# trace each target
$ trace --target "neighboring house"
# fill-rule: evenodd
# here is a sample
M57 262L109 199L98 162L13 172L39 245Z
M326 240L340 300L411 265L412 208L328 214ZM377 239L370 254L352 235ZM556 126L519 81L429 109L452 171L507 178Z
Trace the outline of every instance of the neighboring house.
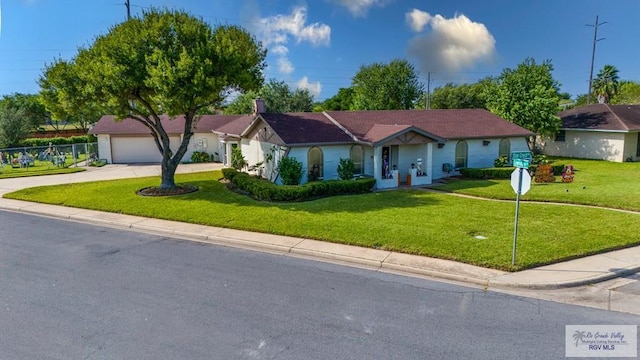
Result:
M89 132L97 136L100 157L110 163L158 163L162 161L162 156L156 145L149 129L139 122L132 119L125 119L121 121L115 121L113 116L109 115L102 117ZM227 154L225 140L231 137L239 138L239 134L247 127L255 116L225 115L203 115L194 125L194 134L190 140L189 147L182 160L186 162L191 161L191 156L194 151L202 151L214 156L216 160L225 162ZM179 116L173 119L163 115L161 121L164 128L169 136L172 150L176 151L182 140L184 128L184 116ZM227 132L217 133L212 131L226 128ZM236 134L227 130L239 129Z
M332 111L320 113L289 113L281 114L259 113L250 125L241 133L241 150L249 165L263 165L261 176L280 182L276 169L279 159L285 156L293 157L302 162L304 171L303 182L310 178L327 179L338 179L337 168L341 158L350 158L356 166L355 176L376 177L378 188L393 188L408 182L412 185L431 184L433 180L457 174L457 169L464 167L492 167L495 159L501 156L509 156L512 151L529 151L527 138L535 134L482 109L465 109L461 110L401 110L379 111Z
M557 115L563 120L559 131L553 138L545 139L542 145L542 150L546 155L606 160L616 162L631 161L640 161L640 105L623 105L593 104L563 111Z

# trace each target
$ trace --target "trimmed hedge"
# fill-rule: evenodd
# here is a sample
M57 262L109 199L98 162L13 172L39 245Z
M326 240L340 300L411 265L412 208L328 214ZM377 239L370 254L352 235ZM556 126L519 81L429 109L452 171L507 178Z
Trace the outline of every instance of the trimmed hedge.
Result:
M511 177L511 173L514 171L515 167L501 167L499 168L460 168L459 170L460 174L467 178L476 179L508 179ZM556 165L552 165L553 171L555 176L560 176L565 166L564 164L558 164ZM537 165L531 165L528 169L531 174L535 173Z
M29 138L19 141L19 147L41 147L48 146L50 142L53 145L67 145L83 143L88 143L95 142L96 140L95 136L88 135L84 136L61 137L49 138Z
M241 190L248 192L251 196L257 200L279 202L288 202L305 201L325 197L338 195L355 194L370 192L375 185L375 179L371 178L367 178L355 180L334 180L311 182L301 185L277 185L270 181L237 171L231 168L225 168L222 171L225 178L233 183Z

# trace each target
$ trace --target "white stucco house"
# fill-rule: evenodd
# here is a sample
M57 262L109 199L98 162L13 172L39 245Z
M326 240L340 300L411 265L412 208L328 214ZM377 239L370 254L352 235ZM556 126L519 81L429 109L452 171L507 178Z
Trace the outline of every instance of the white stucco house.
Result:
M403 185L425 185L442 178L458 174L457 169L464 167L492 167L495 159L501 156L507 156L516 151L529 151L527 138L535 134L482 109L440 110L338 111L330 111L319 113L267 113L258 99L254 115L205 115L197 122L188 150L182 161L189 162L193 151L204 151L215 155L218 160L230 167L232 148L239 147L252 172L276 182L281 182L277 169L279 160L285 156L295 158L303 164L303 183L310 179L338 179L337 169L341 158L353 160L356 177L375 177L377 188L393 188ZM161 156L148 129L131 118L116 122L112 116L103 116L90 132L98 136L99 156L111 163L156 163L161 161ZM176 148L181 140L184 119L180 117L173 119L163 116L162 122Z
M100 158L104 159L109 163L159 163L162 159L161 155L148 128L139 122L132 119L124 119L116 122L112 115L105 115L93 127L89 132L97 137ZM255 118L251 116L230 115L203 115L194 126L194 135L190 140L189 147L182 160L189 162L194 151L202 151L214 156L217 161L225 162L227 153L226 148L228 139L238 139L240 134L251 122ZM160 121L170 137L171 148L175 151L181 143L184 126L184 117L179 116L173 119L163 114Z
M623 105L594 104L562 111L557 115L563 120L559 132L552 138L543 139L542 150L546 155L605 160L617 162L630 161L640 161L640 105Z
M264 164L263 176L279 182L277 171L278 160L284 156L294 157L303 164L303 183L309 178L328 179L338 179L337 168L341 157L351 159L356 166L355 175L375 178L377 188L395 188L402 184L419 185L431 184L434 180L457 174L457 169L464 167L492 167L495 159L502 155L508 156L515 151L529 151L527 138L535 134L482 109L464 109L460 110L401 110L379 111L332 111L317 113L258 114L241 135L241 150L249 164Z

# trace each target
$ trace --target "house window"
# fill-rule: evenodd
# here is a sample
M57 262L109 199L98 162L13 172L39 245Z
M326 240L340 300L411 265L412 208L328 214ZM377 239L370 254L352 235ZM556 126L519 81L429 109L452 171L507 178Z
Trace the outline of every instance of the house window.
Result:
M467 163L468 149L467 143L464 141L459 141L456 146L455 157L455 168L462 168L467 167Z
M311 147L308 152L308 163L307 161L309 178L311 180L323 179L323 155L322 150L318 147Z
M510 155L510 141L507 139L501 139L500 141L499 148L499 152L498 157L505 157L508 159Z
M640 132L638 133L637 144L637 149L636 156L639 156L640 158Z
M363 164L363 149L361 145L355 145L351 147L350 154L350 158L354 165L354 175L361 175L364 173Z
M555 141L558 142L564 142L566 134L565 135L565 130L560 130L556 133L555 137Z

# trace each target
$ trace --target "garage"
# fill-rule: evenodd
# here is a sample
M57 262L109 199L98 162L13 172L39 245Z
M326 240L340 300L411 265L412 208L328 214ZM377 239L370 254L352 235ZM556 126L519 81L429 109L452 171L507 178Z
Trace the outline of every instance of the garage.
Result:
M111 139L112 163L160 163L162 160L162 156L155 143L153 137L125 136L112 136ZM174 152L176 151L180 143L180 139L179 135L174 137L170 137L171 147Z

